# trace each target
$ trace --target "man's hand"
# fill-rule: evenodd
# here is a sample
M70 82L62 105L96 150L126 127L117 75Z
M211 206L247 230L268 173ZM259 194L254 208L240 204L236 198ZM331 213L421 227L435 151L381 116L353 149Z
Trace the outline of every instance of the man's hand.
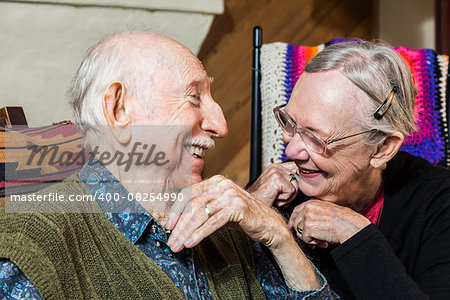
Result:
M183 203L185 210L181 213L171 213L166 228L173 230L168 241L170 248L175 252L181 251L185 247L190 248L195 246L212 233L226 224L237 226L254 241L262 243L271 251L279 266L287 283L293 288L299 290L307 290L320 288L320 283L314 269L294 239L282 216L267 204L255 198L230 180L219 175L192 186L192 201ZM184 209L175 208L176 212Z
M313 199L305 202L297 206L294 210L289 221L288 226L295 229L298 237L313 248L316 246L324 248L327 248L329 243L334 244L342 244L362 229L370 224L370 221L365 217L349 208L345 207L326 201ZM301 229L301 234L297 229Z
M230 180L222 176L218 175L192 186L192 199L189 204L186 200L184 204L184 209L178 209L182 213L171 213L167 225L168 230L173 228L168 243L174 253L185 247L193 247L199 243L205 238L221 227L227 224L238 226L253 240L262 243L270 249L274 249L283 243L282 237L286 235L289 230L282 216L276 212L273 208L255 198L247 192Z
M298 193L299 186L298 183L297 178L294 179L290 177L290 174L296 174L298 168L294 162L286 162L288 163L273 164L263 171L263 172L248 190L253 196L269 205L273 205L279 207L288 204L295 198Z

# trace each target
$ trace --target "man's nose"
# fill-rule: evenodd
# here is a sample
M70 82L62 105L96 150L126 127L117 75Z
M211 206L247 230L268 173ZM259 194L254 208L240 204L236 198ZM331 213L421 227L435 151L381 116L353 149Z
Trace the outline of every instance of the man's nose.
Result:
M215 101L211 99L203 113L202 129L211 133L215 137L222 137L226 136L228 132L227 123L224 116L223 112L221 108Z
M309 158L309 152L308 152L305 144L299 133L295 133L294 137L290 137L289 135L284 132L283 133L283 140L287 146L286 147L285 153L288 158L295 160L308 160Z

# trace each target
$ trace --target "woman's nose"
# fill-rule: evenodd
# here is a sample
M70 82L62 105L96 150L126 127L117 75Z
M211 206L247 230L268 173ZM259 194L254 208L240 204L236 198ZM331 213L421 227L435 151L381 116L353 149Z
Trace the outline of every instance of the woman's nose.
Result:
M309 154L308 152L305 144L299 133L297 133L292 137L285 133L283 133L283 139L286 145L287 145L286 148L285 153L288 158L295 160L308 160L309 158Z

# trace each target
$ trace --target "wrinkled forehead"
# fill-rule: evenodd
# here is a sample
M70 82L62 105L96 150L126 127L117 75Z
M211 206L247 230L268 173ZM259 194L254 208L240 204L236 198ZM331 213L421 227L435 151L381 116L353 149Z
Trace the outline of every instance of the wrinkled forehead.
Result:
M313 73L308 73L304 72L298 81L293 91L289 102L286 109L289 115L294 118L299 126L309 126L331 128L347 128L356 124L355 115L360 113L361 97L363 92L348 79L338 70Z
M150 36L150 38L144 35L127 37L117 41L122 43L120 47L126 57L126 68L129 76L136 77L136 80L149 80L154 84L162 84L165 88L169 88L182 81L191 80L201 80L208 77L202 65L196 56L188 49L177 42L162 36Z
M179 49L171 58L167 57L167 70L176 78L180 81L202 81L207 80L207 75L205 70L199 59L186 49Z
M197 82L200 84L206 84L208 78L203 66L197 57L187 49L180 45L170 48L163 52L159 53L157 61L157 70L155 75L159 77L162 83L171 91L175 91L187 88L185 87L193 82Z

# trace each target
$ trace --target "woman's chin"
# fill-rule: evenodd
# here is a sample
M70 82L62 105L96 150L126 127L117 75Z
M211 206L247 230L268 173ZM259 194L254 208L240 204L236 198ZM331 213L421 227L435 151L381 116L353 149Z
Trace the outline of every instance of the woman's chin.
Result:
M332 198L329 194L327 195L321 188L316 186L312 186L308 184L300 183L299 187L302 193L307 196L311 198L314 198L326 201L334 202L332 201L331 201L327 198Z
M316 197L320 195L320 191L319 191L318 187L307 184L304 182L300 181L299 185L299 189L300 189L302 193L309 197Z

